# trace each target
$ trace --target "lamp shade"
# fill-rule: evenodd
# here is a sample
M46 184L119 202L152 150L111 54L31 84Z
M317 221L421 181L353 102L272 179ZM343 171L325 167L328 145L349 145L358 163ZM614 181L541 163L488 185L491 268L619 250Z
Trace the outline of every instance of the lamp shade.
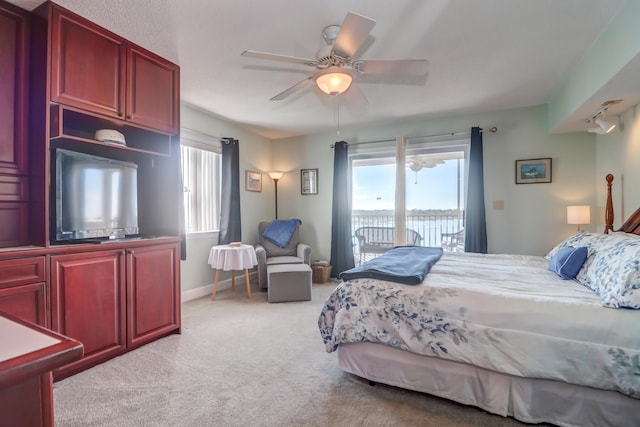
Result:
M590 206L567 206L567 224L578 225L590 224Z
M595 120L595 122L598 126L604 133L608 133L612 131L616 126L616 124L612 122L607 121L601 118L599 118Z
M595 134L605 135L606 133L605 131L598 126L594 126L596 127L591 127L586 130L590 133L597 133Z
M270 171L272 172L268 172L269 176L274 180L278 180L283 176L284 172L280 171Z
M316 74L315 79L318 88L325 93L331 95L337 95L346 91L350 86L354 77L349 70L334 66L321 71Z

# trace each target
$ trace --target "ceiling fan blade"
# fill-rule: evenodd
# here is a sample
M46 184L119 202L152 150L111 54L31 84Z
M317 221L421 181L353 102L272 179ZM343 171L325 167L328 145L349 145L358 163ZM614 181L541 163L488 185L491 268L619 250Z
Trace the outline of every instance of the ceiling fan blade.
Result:
M430 63L426 60L359 60L352 64L353 67L358 73L371 75L374 74L385 74L408 75L423 76L428 74Z
M301 64L311 66L315 66L317 63L317 61L308 59L276 54L254 51L246 50L240 55L261 59L270 60L293 63Z
M279 101L284 99L294 93L302 89L308 85L308 84L313 82L313 76L311 76L299 82L289 88L278 94L270 99L270 101Z
M365 40L377 22L369 18L350 11L346 16L333 46L332 53L343 58L352 58Z

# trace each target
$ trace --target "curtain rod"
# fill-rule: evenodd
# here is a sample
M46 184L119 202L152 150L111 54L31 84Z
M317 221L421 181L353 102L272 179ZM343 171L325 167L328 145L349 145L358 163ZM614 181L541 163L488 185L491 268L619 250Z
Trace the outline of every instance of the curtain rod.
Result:
M448 136L454 136L470 134L470 131L462 131L460 132L453 132L438 134L418 136L405 137L405 140L428 138ZM354 146L364 144L378 143L387 142L393 142L397 139L393 139L377 140L372 141L368 141L353 143L347 143L348 146ZM497 127L494 126L486 130L481 128L480 133L489 132L493 133L497 132ZM334 148L335 144L330 144L330 148Z

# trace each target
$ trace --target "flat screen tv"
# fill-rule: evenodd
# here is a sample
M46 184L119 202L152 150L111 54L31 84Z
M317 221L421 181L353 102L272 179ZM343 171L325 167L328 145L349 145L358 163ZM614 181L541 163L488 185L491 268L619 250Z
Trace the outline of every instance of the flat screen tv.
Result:
M127 236L138 234L137 164L61 149L57 149L55 157L55 234L55 241L70 241L86 239L121 239Z

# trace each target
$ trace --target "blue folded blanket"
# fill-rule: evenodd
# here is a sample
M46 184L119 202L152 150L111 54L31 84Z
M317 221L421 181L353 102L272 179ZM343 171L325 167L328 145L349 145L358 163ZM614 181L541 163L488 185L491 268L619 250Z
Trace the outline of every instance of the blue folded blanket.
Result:
M279 247L283 248L288 245L296 229L301 223L301 219L291 219L287 220L275 220L269 223L264 232L263 237L270 241Z
M411 285L416 285L421 283L434 264L439 260L443 253L442 248L428 247L402 246L390 250L382 255L371 260L358 267L344 271L339 274L339 278L346 281L347 280L359 278L371 278L384 280Z

